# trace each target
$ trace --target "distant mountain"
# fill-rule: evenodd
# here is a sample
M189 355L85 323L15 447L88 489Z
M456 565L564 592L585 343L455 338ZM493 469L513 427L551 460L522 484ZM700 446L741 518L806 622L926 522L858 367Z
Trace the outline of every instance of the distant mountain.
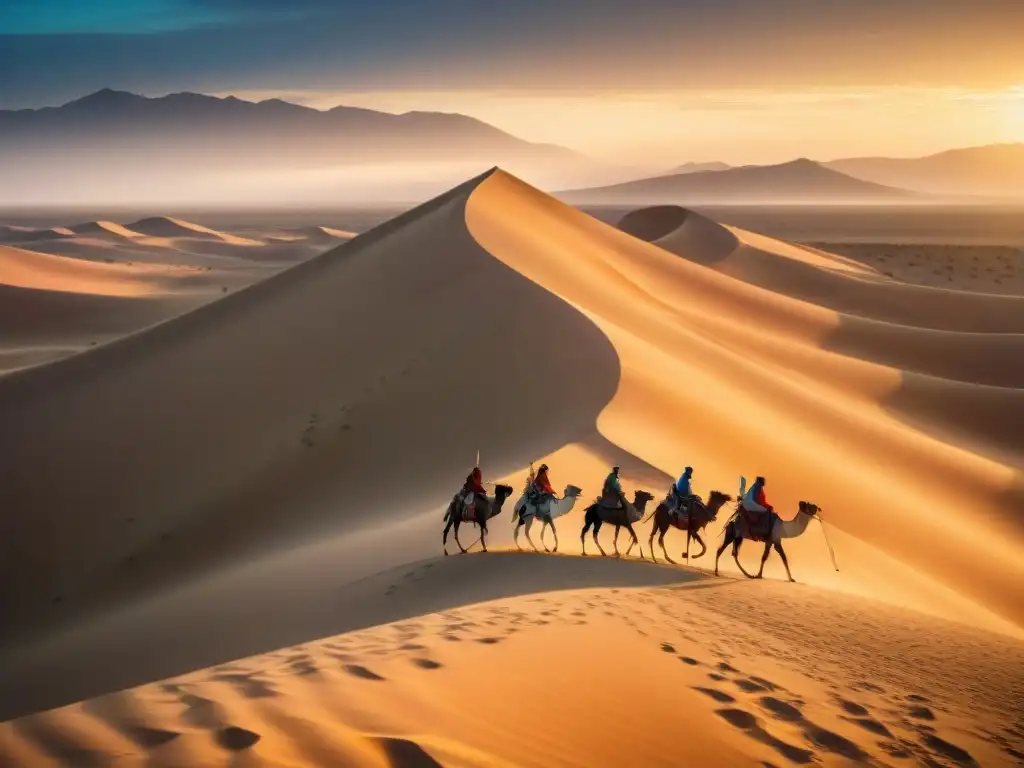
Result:
M670 175L694 173L709 171L719 171L728 170L734 167L726 163L715 161L709 162L694 162L686 163L670 171Z
M331 196L326 172L356 166L390 167L396 180L412 176L395 172L402 163L443 165L458 162L457 179L465 176L467 168L485 169L499 164L516 168L529 177L531 169L549 172L548 182L608 181L608 177L585 172L594 170L590 160L564 147L526 142L479 120L460 114L421 112L395 114L342 106L322 111L274 99L258 102L181 92L157 99L106 89L61 106L32 110L0 111L0 202L31 198L79 192L92 203L106 189L138 198L169 190L168 185L188 185L190 194L207 193L213 184L228 194L234 189L241 195L273 176L286 199L293 190L319 185L317 192ZM285 179L273 175L281 170L294 174ZM428 171L425 182L435 183ZM445 177L436 184L449 184Z
M992 145L951 150L919 158L896 158L874 157L840 159L826 163L827 167L860 179L935 194L1024 198L1024 143Z
M559 197L576 204L654 204L705 205L726 204L904 202L925 197L916 193L856 179L807 159L801 159L778 165L747 166L725 170L675 174L601 187L560 192Z

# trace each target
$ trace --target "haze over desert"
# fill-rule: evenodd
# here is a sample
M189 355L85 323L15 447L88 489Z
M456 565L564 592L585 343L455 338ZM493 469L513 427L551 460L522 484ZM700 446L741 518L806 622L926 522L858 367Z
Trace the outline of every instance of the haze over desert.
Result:
M432 2L382 9L311 1L242 5L211 0L96 4L46 0L0 11L0 145L0 606L0 766L310 767L315 766L996 766L1024 764L1024 195L1024 131L1007 128L1021 86L1004 74L1021 55L1004 31L1024 18L1003 3L866 4L858 12L794 2L522 4L517 12ZM640 126L654 100L666 116L673 97L695 120ZM942 55L955 28L966 64L955 74ZM917 109L916 140L894 130ZM901 88L908 112L884 116Z

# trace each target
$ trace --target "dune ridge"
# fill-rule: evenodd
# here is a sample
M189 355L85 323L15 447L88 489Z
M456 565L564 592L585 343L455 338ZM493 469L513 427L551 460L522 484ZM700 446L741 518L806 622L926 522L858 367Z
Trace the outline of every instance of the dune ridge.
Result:
M0 713L19 720L0 728L0 757L135 754L166 749L137 742L139 731L164 733L168 760L229 764L239 754L285 764L399 764L393 752L461 764L620 764L636 755L632 734L642 734L647 763L715 753L727 764L904 759L968 764L1019 755L1024 736L1012 722L1024 628L1021 342L1024 336L1014 299L904 288L840 257L723 227L692 212L637 213L626 232L592 218L495 169L314 259L179 317L69 359L0 377L0 449L19 452L19 473L0 486L1 525L0 608L13 619L0 639ZM526 554L436 559L442 510L479 452L489 480L521 487L529 461L549 462L555 485L578 484L591 499L612 462L622 465L626 486L661 493L683 464L697 467L696 490L735 492L739 474L769 476L768 496L787 519L802 499L821 504L843 571L834 573L816 522L786 546L796 578L822 588L708 578L696 569ZM587 739L565 699L554 700L546 732L524 745L508 739L509 723L544 691L630 709L619 731ZM631 682L612 700L599 668L619 648ZM563 551L577 553L581 508L559 520ZM534 611L559 584L576 590L603 585L603 597L578 590ZM493 521L492 544L509 543L507 510ZM92 697L177 675L181 678L104 699ZM936 702L925 730L908 711ZM174 720L195 703L216 718ZM500 670L483 651L508 641ZM345 685L378 685L349 701ZM431 627L426 633L388 625L396 620ZM725 513L704 537L714 549ZM462 718L466 705L499 718ZM665 691L640 682L672 675ZM87 698L81 707L29 715ZM906 614L907 606L957 623ZM648 556L647 521L637 530ZM363 627L370 635L329 637ZM399 644L373 642L396 631ZM520 674L527 658L539 675ZM766 575L782 573L774 556Z

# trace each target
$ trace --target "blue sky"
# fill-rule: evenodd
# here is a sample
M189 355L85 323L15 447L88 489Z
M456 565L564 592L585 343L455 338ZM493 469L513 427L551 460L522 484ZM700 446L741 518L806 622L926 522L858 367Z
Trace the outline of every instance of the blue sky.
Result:
M1024 3L1019 0L680 0L522 0L494 3L483 0L3 0L0 4L0 108L56 104L105 86L155 94L174 90L285 89L395 90L480 88L595 89L756 87L855 84L1009 85L1024 67Z
M682 136L691 141L690 159L766 159L786 157L796 140L828 153L931 150L958 143L1023 139L1024 0L45 0L0 0L0 109L58 105L107 86L153 96L179 91L283 97L319 106L345 103L373 108L463 111L535 140L554 141L612 157L622 154L620 123L662 153Z

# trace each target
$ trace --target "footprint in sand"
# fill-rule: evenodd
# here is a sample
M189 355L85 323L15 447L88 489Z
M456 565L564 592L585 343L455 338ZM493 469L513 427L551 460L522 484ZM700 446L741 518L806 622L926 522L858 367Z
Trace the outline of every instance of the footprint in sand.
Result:
M735 703L735 698L726 692L711 688L697 687L693 689L721 703Z
M442 665L438 662L429 659L421 658L412 659L412 663L423 669L430 670L440 669Z
M925 734L921 742L932 751L950 760L959 766L976 766L977 764L969 752L945 740L934 734Z
M935 719L934 713L927 707L921 706L912 706L907 709L907 714L914 719L928 721L934 721Z
M676 653L676 650L672 644L666 642L662 642L660 647L663 652L674 654Z
M700 664L700 662L692 657L682 656L677 657L684 663L691 666L696 666Z
M261 738L260 734L235 726L230 726L219 729L215 732L214 737L218 745L224 749L230 751L242 751L250 748L256 744Z
M365 680L378 681L383 681L386 679L360 665L347 664L342 667L345 672L351 675Z
M222 727L225 722L225 714L220 706L216 702L193 694L185 693L179 697L179 701L186 707L186 711L181 715L181 719L187 724L194 727L211 730Z
M250 699L273 698L280 694L269 684L257 677L255 673L223 673L213 676L213 680L230 683L246 698Z
M476 638L476 642L483 644L489 645L493 645L501 642L502 638L492 637Z
M741 709L730 708L717 710L714 712L731 725L745 733L749 737L770 747L793 763L804 765L814 761L815 753L786 743L768 733L761 725L755 716Z

